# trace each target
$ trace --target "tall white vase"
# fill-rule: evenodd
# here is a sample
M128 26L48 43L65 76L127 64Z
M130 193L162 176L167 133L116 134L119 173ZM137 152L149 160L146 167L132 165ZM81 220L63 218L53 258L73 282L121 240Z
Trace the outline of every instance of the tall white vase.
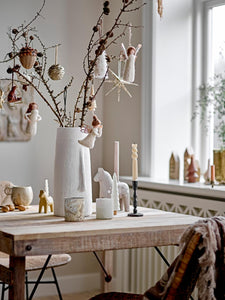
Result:
M56 147L55 157L54 180L54 214L57 216L64 216L64 199L70 197L83 197L85 200L84 210L85 216L89 216L92 212L92 180L91 175L90 152L89 148L84 147L78 143L78 140L83 138L87 135L81 132L78 127L57 128Z

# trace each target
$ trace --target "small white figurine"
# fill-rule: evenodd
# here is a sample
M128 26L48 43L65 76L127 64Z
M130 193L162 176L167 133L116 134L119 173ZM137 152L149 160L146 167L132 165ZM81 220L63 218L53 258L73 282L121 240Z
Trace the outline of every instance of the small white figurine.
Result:
M0 90L0 109L3 109L3 103L5 102L4 99L4 92L1 88Z
M95 182L99 182L100 186L99 198L110 198L112 193L112 190L113 180L110 174L102 168L98 168L98 172L96 174L93 179ZM119 196L120 206L120 210L126 209L124 210L127 212L129 211L130 199L129 187L126 183L118 181L118 186Z
M40 115L39 114L38 107L36 103L30 103L26 113L25 114L24 118L28 121L26 130L26 134L30 136L35 136L37 132L37 122L41 120L42 119Z
M118 185L117 176L115 172L114 171L113 178L112 189L111 198L113 202L113 207L114 215L116 215L118 210L119 210L120 205L119 198L119 194Z
M126 51L124 44L122 42L122 47L126 60L124 69L123 80L131 83L134 82L135 78L135 63L137 55L142 46L141 44L138 44L137 48L131 46L130 45Z
M80 140L77 141L82 145L91 149L93 149L95 144L96 137L101 137L102 133L102 130L103 126L101 125L101 121L98 119L96 115L94 115L93 118L92 124L93 128L91 129L89 133L84 139Z

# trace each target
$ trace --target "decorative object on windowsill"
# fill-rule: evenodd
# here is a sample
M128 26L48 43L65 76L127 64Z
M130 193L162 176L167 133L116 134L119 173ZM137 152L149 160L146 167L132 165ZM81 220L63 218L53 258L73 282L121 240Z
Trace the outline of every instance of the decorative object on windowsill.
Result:
M44 208L44 213L48 213L48 207L52 213L54 210L54 202L52 197L48 195L47 194L44 190L40 190L39 197L40 201L39 199L39 212L40 214L42 212L42 208Z
M215 165L211 165L211 183L212 189L214 187L215 183Z
M195 162L194 155L191 156L191 161L189 166L188 167L188 174L187 172L188 183L195 183L197 180L198 176L197 171L198 171L196 167Z
M111 175L106 171L102 168L98 168L98 172L96 174L93 179L95 182L99 182L100 186L99 198L111 198L112 189L112 185L113 181ZM126 183L118 181L118 186L119 194L120 206L120 210L124 210L123 209L124 206L127 213L129 210L130 200L129 187Z
M211 183L211 169L210 165L211 167L210 163L210 159L208 159L208 163L206 172L204 174L205 184L208 185Z
M225 150L223 149L219 149L221 150L214 149L213 152L214 159L215 171L215 178L216 182L217 182L222 185L223 184L225 184Z
M169 179L179 180L180 161L178 154L177 154L174 152L173 151L170 157L169 164Z
M31 137L36 135L37 133L37 122L41 120L42 119L40 115L39 116L38 106L37 104L33 102L34 103L30 103L28 108L26 112L24 118L28 121L26 129L26 135L31 136Z
M64 68L64 67L58 64L58 46L60 45L56 45L55 48L55 64L51 66L48 70L48 74L51 79L54 80L61 80L63 77L65 73Z
M195 111L193 115L193 120L198 115L200 115L200 121L203 122L207 130L211 123L211 118L213 113L218 121L214 128L214 132L218 140L219 144L219 149L214 149L213 153L214 157L215 171L215 179L221 184L225 184L225 170L224 166L225 160L225 149L224 151L225 143L225 112L224 108L225 104L225 72L220 74L215 74L215 76L208 81L208 83L201 85L199 89L200 91L200 98L197 102Z
M113 177L112 190L111 197L113 204L113 209L114 215L117 215L117 211L118 211L120 206L119 202L119 198L118 183L117 176L115 172L113 173Z
M112 219L113 217L113 200L110 198L97 198L96 201L96 219Z
M132 144L132 177L133 195L133 213L129 213L128 216L135 217L140 217L144 215L142 213L138 213L137 208L137 197L138 179L138 164L137 160L138 156L137 144Z
M184 177L184 181L187 181L188 179L187 175L188 173L188 169L191 159L192 154L193 156L193 149L190 147L189 147L185 149L184 156L184 171L183 175Z
M200 180L201 172L200 165L198 160L195 160L195 166L197 170L197 173L198 177L196 178L196 182L199 182Z
M93 149L95 144L96 137L100 138L102 134L102 130L103 126L101 125L101 121L98 119L96 115L93 116L92 126L94 126L90 130L87 136L83 139L78 141L81 145L86 147L90 149Z

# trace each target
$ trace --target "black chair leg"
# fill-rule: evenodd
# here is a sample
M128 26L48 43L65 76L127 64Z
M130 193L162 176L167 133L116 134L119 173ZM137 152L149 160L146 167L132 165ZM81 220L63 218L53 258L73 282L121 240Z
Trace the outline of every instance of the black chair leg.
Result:
M28 274L26 271L25 276L25 280L26 294L26 300L29 300L29 294L28 279Z
M30 295L29 300L32 300L33 297L40 282L44 273L51 258L51 255L48 255L48 258L47 258L45 263L40 273L38 278L32 291Z
M60 300L63 300L59 286L57 278L55 273L54 268L51 268L54 279L54 282L56 286L58 294Z
M5 288L5 283L2 283L2 287L1 300L4 300Z

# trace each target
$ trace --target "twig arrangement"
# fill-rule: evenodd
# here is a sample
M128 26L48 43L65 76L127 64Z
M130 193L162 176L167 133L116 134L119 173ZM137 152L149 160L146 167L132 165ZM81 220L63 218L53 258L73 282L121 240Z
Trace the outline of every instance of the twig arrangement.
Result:
M55 93L51 86L51 79L50 73L46 74L47 66L47 53L50 48L55 48L58 50L58 44L47 48L38 35L33 24L41 15L46 0L43 0L42 6L31 21L25 25L23 24L16 28L10 29L8 36L12 44L12 51L7 54L7 58L0 63L12 61L13 65L8 68L7 72L12 75L12 88L13 86L14 74L17 74L20 79L28 85L32 86L35 90L49 107L53 113L60 127L69 126L73 127L77 125L81 127L85 125L85 117L92 106L92 102L96 100L96 96L108 75L108 65L111 59L104 53L107 49L125 35L126 29L131 26L129 23L124 23L122 19L123 15L132 13L140 9L144 5L141 0L121 0L121 5L119 8L118 13L110 29L102 34L102 26L103 18L110 14L109 1L104 1L102 11L95 24L92 29L92 33L87 48L87 52L83 61L83 66L85 77L77 96L74 100L74 105L73 112L67 114L66 109L66 101L67 89L72 86L73 76L61 92ZM98 82L98 86L95 92L90 93L95 77L94 73L97 63L103 56L107 63L106 64L107 67L105 72ZM58 79L63 76L64 72L58 64L53 65L57 68L56 72L62 72ZM41 51L32 48L34 41L38 42ZM24 39L24 46L21 50L18 46L18 42ZM22 71L22 67L34 71L29 74ZM43 92L43 86L49 97L47 98ZM64 101L59 100L59 96L64 96Z

